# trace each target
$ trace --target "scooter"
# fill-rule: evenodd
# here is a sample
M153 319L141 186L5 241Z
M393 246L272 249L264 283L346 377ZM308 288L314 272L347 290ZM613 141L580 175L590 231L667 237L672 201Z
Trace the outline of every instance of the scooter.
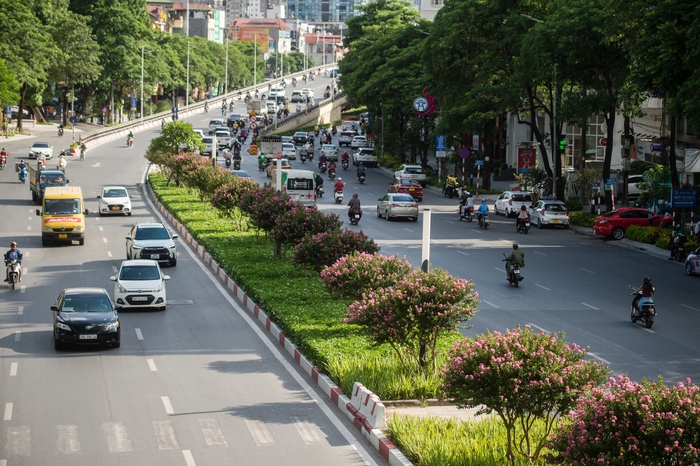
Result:
M304 150L300 150L300 152L299 156L302 163L305 163L307 159L307 158L306 154Z
M349 166L349 164L347 160L343 160L342 162L342 166L344 170L347 170Z
M676 236L673 241L671 252L671 259L679 262L683 262L685 258L684 243L684 237L680 236Z
M133 146L133 138L128 137L127 140L127 147L130 148Z
M330 169L328 172L329 179L331 180L331 181L335 179L336 175L336 170L334 169Z
M229 157L225 158L225 164L228 169L231 165L231 159L232 158Z
M358 175L358 180L362 185L365 181L366 177L365 173L361 173L359 174Z
M527 234L529 230L531 225L530 220L529 218L522 219L518 218L517 220L516 218L516 232L521 232Z
M508 281L512 286L517 287L519 286L519 282L525 278L521 276L520 268L518 264L514 264L509 267L508 272ZM507 261L508 260L503 253L504 258L503 261Z
M17 283L19 283L20 269L20 265L17 259L13 259L7 264L8 270L8 279L10 286L11 290L14 290Z
M465 220L469 222L472 222L474 215L474 208L473 206L469 207L466 209L466 213L463 213L462 207L460 204L459 219L460 221Z
M487 229L489 225L489 218L488 214L479 214L477 215L479 224L479 228Z
M4 155L0 155L0 170L4 169L4 168L6 165L6 156Z
M657 313L653 299L649 298L641 307L638 313L634 307L641 298L641 292L634 292L630 294L635 296L632 302L631 309L631 320L633 324L639 321L643 323L647 329L651 328L654 322L655 317ZM636 288L630 285L631 290Z
M343 191L335 191L334 195L334 199L337 204L341 204L343 201Z
M259 161L259 171L265 171L266 163L261 161Z
M233 169L236 170L240 170L241 168L241 160L239 159L235 159L234 162Z
M64 128L63 127L59 127L58 130L58 137L62 137L64 132Z
M327 168L327 166L326 162L321 162L320 169L321 173L325 173Z
M362 216L362 211L358 209L353 209L349 214L349 218L352 225L357 225L359 222Z
M316 189L316 194L318 198L322 198L324 193L324 190L322 186L317 186Z
M27 170L28 169L24 168L23 169L19 171L19 176L18 174L19 179L23 184L26 182L27 176Z

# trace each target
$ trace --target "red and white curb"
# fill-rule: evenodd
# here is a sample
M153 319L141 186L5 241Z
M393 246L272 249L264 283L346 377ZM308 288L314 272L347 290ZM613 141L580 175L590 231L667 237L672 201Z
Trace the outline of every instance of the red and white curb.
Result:
M386 428L386 409L378 397L358 382L354 384L352 397L348 398L330 378L320 372L298 349L284 333L267 315L226 273L214 260L212 256L192 237L184 226L168 212L166 208L159 202L149 184L146 191L158 209L179 234L182 239L186 241L199 257L223 282L227 289L231 291L289 354L294 360L312 379L317 385L352 422L388 462L392 466L411 466L412 464L384 434L380 429Z

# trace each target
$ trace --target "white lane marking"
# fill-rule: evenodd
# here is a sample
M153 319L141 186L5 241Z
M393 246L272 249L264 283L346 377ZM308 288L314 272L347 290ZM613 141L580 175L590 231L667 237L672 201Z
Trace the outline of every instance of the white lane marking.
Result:
M133 446L132 442L128 437L125 421L119 421L114 423L103 423L102 426L103 432L107 435L108 445L109 452L127 452L132 450Z
M7 460L0 460L0 466L7 466Z
M583 302L580 303L585 306L594 310L599 310L597 311L601 310L598 308Z
M78 429L78 425L58 425L57 451L60 454L75 454L81 452Z
M103 231L103 227L99 226L98 229L99 231Z
M140 328L135 328L135 332L136 334L137 340L143 340L143 336L142 332Z
M28 220L30 221L34 218L30 216L29 218L28 216Z
M4 415L3 419L4 421L8 421L12 419L13 403L6 403L4 411Z
M500 272L502 272L505 270L498 267L494 267L494 269Z
M22 331L18 330L15 333L15 340L13 341L17 342L20 341Z
M24 306L19 306L18 309L18 315L23 315L24 311Z
M455 224L456 222L449 220L445 220L445 222L451 224Z
M183 455L186 463L186 466L196 466L194 459L190 450L182 450Z
M179 449L179 447L171 421L167 420L165 421L152 421L154 432L158 445L159 450L172 450Z
M151 371L156 372L157 370L156 366L153 360L154 359L147 359L147 362L149 367Z
M319 442L323 439L324 435L316 425L310 422L301 420L298 418L293 418L294 425L299 434L306 445L311 445L315 444Z
M17 374L18 368L18 364L17 362L13 362L11 363L10 372L10 376L16 376Z
M110 258L114 256L112 255L111 251L107 251L108 258L109 256Z
M102 240L103 238L103 243L107 243L108 242L107 238L103 237Z
M275 443L271 433L267 427L262 421L252 420L245 420L245 423L249 431L255 442L259 446L263 446L274 445Z
M698 309L682 303L679 303L679 305L692 310L696 311L700 311L700 309Z
M539 254L545 256L547 255L547 254L539 252L539 251L534 250L531 252L537 253L535 254Z
M413 231L413 230L408 228L404 228L404 230L405 230L412 233Z
M166 413L171 415L175 413L174 412L173 408L169 399L169 397L165 396L161 396L161 399L163 403Z
M548 288L538 284L533 284L536 286L548 291L550 291L552 290Z
M550 334L551 332L543 328L531 323L528 323L529 326L537 329L547 334Z
M18 427L8 427L6 446L5 450L8 456L30 456L31 450L30 428L27 426L20 426Z
M595 272L589 270L584 268L580 268L580 270L582 270L586 272L591 274L595 274Z
M500 307L488 301L484 300L482 300L482 302L487 304L495 308L500 308Z
M229 447L220 428L218 421L215 419L198 419L199 423L201 427L207 446L212 446Z
M361 444L343 423L335 413L288 361L286 357L280 351L269 339L264 331L259 328L256 321L240 306L208 268L200 261L195 253L186 246L181 237L178 240L192 260L197 264L202 272L218 290L222 296L248 325L270 352L304 391L315 403L352 448L356 450L364 463L369 466L378 466L367 451L364 443ZM162 223L167 221L154 205L145 189L146 184L142 182L142 194L156 214ZM147 168L143 174L144 181L147 172ZM188 451L190 450L183 450L183 454Z
M98 163L92 165L93 168L96 168L100 166L102 164L98 162Z
M653 330L642 327L638 327L642 329L640 330L648 331L646 332L650 333L654 334L655 332Z
M597 359L605 364L610 365L612 365L612 363L600 357L594 353L590 352L587 353L587 354Z
M27 231L31 231L32 227L31 226L27 226Z
M459 253L463 255L468 256L468 254L462 251L456 251Z
M20 292L21 293L25 293L26 291L26 285L21 285Z
M118 270L116 266L112 266L113 273L117 273L118 271Z

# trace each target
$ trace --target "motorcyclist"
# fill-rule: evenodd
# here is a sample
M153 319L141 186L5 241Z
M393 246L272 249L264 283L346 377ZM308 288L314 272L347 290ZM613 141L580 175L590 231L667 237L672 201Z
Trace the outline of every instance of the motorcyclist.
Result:
M39 153L37 157L37 167L38 169L42 169L45 165L46 160L44 155L43 153Z
M324 181L320 174L315 174L315 178L316 190L317 196L320 188L322 188Z
M132 145L133 143L134 136L132 131L130 130L127 136L127 142L131 141Z
M448 197L452 198L457 187L457 181L455 177L451 175L447 175L446 186L446 193Z
M477 213L478 215L478 219L480 220L482 216L487 216L489 212L489 209L485 199L481 199L481 204L478 209Z
M5 166L7 162L8 153L5 149L4 146L0 152L0 164L2 164L2 166Z
M21 251L17 248L17 243L13 241L11 244L11 249L5 253L4 258L5 263L6 267L6 277L5 282L9 282L9 264L11 260L17 260L19 264L19 269L18 267L19 275L19 280L21 283L22 275L21 263L23 258Z
M338 192L342 192L344 188L345 183L343 183L341 178L339 177L337 182L334 185L334 194Z
M365 175L366 169L366 168L363 163L358 163L357 170L357 175L358 181L362 175Z
M473 212L474 206L473 201L473 197L471 193L467 192L466 195L460 202L461 215L466 217L470 208Z
M327 163L327 158L325 154L323 152L319 158L319 162L318 163L319 169L321 168L323 164Z
M330 173L330 170L336 170L337 167L335 162L334 161L330 161L328 165L328 169Z
M349 217L352 217L353 212L357 210L361 212L361 204L359 198L359 194L355 193L348 204L349 207L348 214Z
M516 228L524 221L529 218L529 214L525 205L523 204L520 209L518 213L518 215L516 219Z
M258 157L258 161L259 165L265 166L264 165L266 164L267 160L266 156L265 155L261 153Z
M57 167L59 170L65 170L67 163L65 157L63 153L61 153L58 158L58 162Z
M204 107L205 114L206 113L208 113L209 107L207 102L205 102Z
M524 257L524 253L518 249L518 243L512 243L513 250L508 257L505 265L506 269L506 278L508 280L509 270L512 265L517 265L520 267L525 267Z
M63 136L64 130L64 126L61 124L59 124L58 127L58 136L61 137Z
M28 167L24 162L23 160L20 160L19 164L18 164L17 168L20 173L24 170L27 170L28 168Z
M1 151L0 149L0 156L5 158L9 155L5 148L3 147Z
M232 153L228 147L226 148L225 148L222 154L222 156L229 165L232 158Z
M341 157L342 162L345 163L349 163L349 156L346 151L345 151Z
M686 237L682 229L681 224L677 224L674 229L671 238L669 245L670 253L671 254L668 260L673 260L675 255L680 247L683 247L686 241Z
M639 314L639 310L644 303L651 301L651 297L654 295L655 289L648 276L645 276L643 280L643 284L639 287L632 293L636 295L633 300L632 305L635 310L635 314Z

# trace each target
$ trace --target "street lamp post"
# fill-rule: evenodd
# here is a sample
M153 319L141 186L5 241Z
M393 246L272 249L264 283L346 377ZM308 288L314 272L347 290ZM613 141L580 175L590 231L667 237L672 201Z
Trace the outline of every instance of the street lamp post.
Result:
M227 92L228 78L228 49L230 37L227 35L224 40L225 40L226 44L225 51L225 75L224 92L224 96Z
M149 50L146 50L145 46L141 46L141 81L140 94L141 98L140 107L140 111L141 119L143 119L144 115L143 107L144 103L144 57L145 53L149 53L153 51Z
M187 47L187 56L186 77L186 98L185 107L187 108L189 105L189 83L190 61L190 50L191 46L188 40ZM189 1L188 3L188 8L189 6Z

